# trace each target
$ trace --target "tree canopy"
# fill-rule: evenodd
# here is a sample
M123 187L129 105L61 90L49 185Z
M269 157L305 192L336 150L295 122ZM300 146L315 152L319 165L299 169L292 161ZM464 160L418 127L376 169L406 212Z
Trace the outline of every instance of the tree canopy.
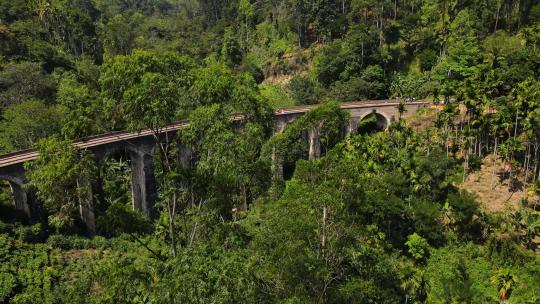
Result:
M0 154L34 147L39 158L25 165L26 180L0 180L0 303L540 303L540 212L540 1L354 0L230 0L0 0ZM116 131L137 131L149 129L153 140L144 153L127 148L96 155L73 144L86 137ZM373 113L354 125L339 103L375 99L396 99L396 119L383 127ZM147 216L134 205L141 171L157 190L155 202ZM314 108L283 128L275 126L274 113L278 108L310 104ZM493 211L480 190L500 197L502 189L510 198L521 197L520 203ZM23 219L13 206L22 199L31 204L33 218ZM161 133L168 124L189 119L189 125L175 133ZM407 104L416 99L431 103L425 110L407 112ZM317 145L307 145L318 134Z

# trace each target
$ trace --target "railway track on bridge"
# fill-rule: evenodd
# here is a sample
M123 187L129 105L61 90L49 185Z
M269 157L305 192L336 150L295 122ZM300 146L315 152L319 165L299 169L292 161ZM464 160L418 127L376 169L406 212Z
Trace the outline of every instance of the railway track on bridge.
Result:
M80 148L84 149L98 146L152 135L152 131L148 129L133 132L127 131L120 131L88 137L75 142L74 145ZM38 156L38 152L33 149L29 149L0 155L0 168L35 160ZM340 104L342 109L349 109L379 107L396 107L400 102L396 100L377 100L375 101L349 102ZM310 110L315 108L320 105L306 105L287 108L280 108L275 111L275 116L282 116L296 114L302 114ZM185 120L164 127L161 133L173 132L189 126L189 121ZM232 120L238 120L242 119L242 115L233 115ZM417 101L409 104L426 104L429 102L423 101Z

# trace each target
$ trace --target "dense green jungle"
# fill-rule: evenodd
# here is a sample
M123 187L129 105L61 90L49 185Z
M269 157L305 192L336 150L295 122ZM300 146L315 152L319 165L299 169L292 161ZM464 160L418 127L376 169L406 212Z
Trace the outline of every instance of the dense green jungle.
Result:
M31 148L40 152L37 160L27 163L24 189L36 197L32 219L15 208L11 181L0 179L0 303L489 303L540 304L540 0L0 0L0 155ZM133 175L130 154L122 150L97 163L92 152L72 145L82 138L117 131L138 131L148 129L156 136L153 163L157 192L151 217L133 207ZM375 117L365 118L354 132L344 132L350 114L339 107L341 102L399 99L399 117L386 129L378 127ZM274 112L280 108L317 105L282 131L275 133ZM320 131L321 157L309 159L306 134L316 126ZM90 193L95 215L95 230L89 230L80 215L85 193ZM191 124L163 140L159 135L165 126L188 118ZM428 101L429 106L405 118L409 99ZM487 194L498 196L509 195L503 207L493 208ZM186 148L191 153L187 163L178 157ZM240 123L229 119L235 112L245 115ZM88 192L99 181L100 191Z

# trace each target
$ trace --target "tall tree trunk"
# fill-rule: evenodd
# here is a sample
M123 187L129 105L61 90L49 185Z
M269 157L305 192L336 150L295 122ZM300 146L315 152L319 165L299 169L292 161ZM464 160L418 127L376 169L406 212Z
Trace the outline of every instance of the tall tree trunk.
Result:
M515 125L513 137L515 138L517 135L518 125L519 109L516 109Z
M448 158L449 154L449 138L448 133L449 135L448 128L449 127L445 126L445 141L446 155Z
M482 133L479 137L478 144L478 156L481 157L482 157L482 140L483 138Z
M248 16L246 15L245 19L245 23L246 37L245 49L247 52L249 40L249 35L248 20Z
M496 32L498 27L499 18L501 5L503 4L499 3L497 6L496 20L495 21L494 32Z
M379 16L380 20L379 25L380 25L379 32L379 48L382 49L383 41L383 14L384 6L381 6L381 11Z
M323 210L321 228L321 255L324 259L325 256L326 238L326 234L327 210L327 206L325 202L323 205Z
M534 165L533 182L534 182L537 180L538 176L538 161L539 163L538 155L538 151L540 144L539 146L538 142L535 142L534 147Z
M174 220L176 201L176 191L173 190L172 204L168 201L167 205L169 222L169 230L171 241L171 251L173 258L176 258L177 253L176 250L176 236L175 234L176 232Z
M463 182L467 181L466 180L467 172L468 172L469 160L469 154L467 150L465 157L465 161L463 169Z
M494 182L496 170L497 151L498 147L498 139L499 138L495 137L494 149L493 154L493 159L492 176L491 183L491 187L493 190L495 186Z
M167 175L167 173L172 173L172 165L171 165L168 153L170 141L169 140L168 133L165 133L165 142L162 142L159 135L162 130L158 128L152 130L154 140L159 148L159 154L163 169L166 174L163 174L163 179L162 184L166 186L165 178ZM176 212L177 202L177 196L176 189L172 189L172 194L170 200L167 200L167 212L169 223L169 236L171 239L171 252L173 257L175 258L177 254L176 249L176 229L174 221Z
M513 174L512 157L510 157L508 162L509 168L509 173L508 190L509 192L513 192Z
M248 210L247 193L247 188L244 183L241 183L240 187L241 195L241 199L242 207L243 211L247 211Z
M192 231L190 235L189 246L191 246L195 240L196 235L198 227L199 222L196 222L194 226L193 227ZM203 200L200 200L198 206L197 205L198 210L199 212L203 203Z
M527 148L523 166L525 170L524 181L526 184L528 181L529 170L530 156L530 147L531 147L529 142L527 142Z

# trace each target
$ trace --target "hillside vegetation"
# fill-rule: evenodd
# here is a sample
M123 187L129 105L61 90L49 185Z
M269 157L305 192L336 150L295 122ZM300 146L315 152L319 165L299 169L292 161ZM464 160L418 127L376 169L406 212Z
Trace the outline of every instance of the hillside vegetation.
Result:
M0 154L28 148L38 149L39 159L24 166L28 172L25 189L38 199L32 221L14 209L10 183L0 180L0 303L517 303L540 304L539 208L540 178L540 4L538 0L259 0L0 0ZM153 160L158 195L152 219L132 207L132 160L128 151L118 151L97 164L91 151L78 149L71 143L84 137L119 130L137 131L150 128L156 142ZM386 130L378 129L375 114L366 117L352 134L344 134L350 115L339 108L339 102L399 98L398 119ZM275 108L308 104L321 104L275 135L273 116ZM432 100L433 104L406 121L401 119L410 98ZM158 135L164 126L181 119L190 119L191 125L164 141ZM318 129L322 156L309 160L307 134ZM81 206L93 203L97 230L93 231L81 220ZM228 119L232 113L245 113L245 120L238 124ZM513 208L503 207L507 195Z

